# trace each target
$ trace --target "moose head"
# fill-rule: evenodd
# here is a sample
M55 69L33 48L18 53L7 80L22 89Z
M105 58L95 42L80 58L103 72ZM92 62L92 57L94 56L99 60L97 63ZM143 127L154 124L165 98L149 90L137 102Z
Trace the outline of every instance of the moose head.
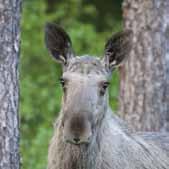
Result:
M63 90L63 95L61 111L60 110L63 130L63 140L70 143L78 145L79 144L89 143L94 134L100 126L109 107L108 98L108 87L110 82L110 76L113 70L117 67L122 64L127 57L131 48L130 42L131 40L131 32L127 31L119 33L113 36L108 40L106 44L103 58L99 58L93 57L87 55L79 57L74 54L73 50L71 40L68 34L60 27L52 23L48 23L45 28L45 40L47 48L55 60L62 64L63 72L61 79L60 80Z

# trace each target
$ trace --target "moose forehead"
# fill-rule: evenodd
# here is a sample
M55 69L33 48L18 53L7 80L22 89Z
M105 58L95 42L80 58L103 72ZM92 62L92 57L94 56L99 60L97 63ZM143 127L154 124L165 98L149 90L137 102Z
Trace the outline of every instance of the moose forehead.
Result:
M85 56L77 57L72 58L69 63L67 67L66 68L66 72L79 74L84 75L92 76L93 74L98 75L98 76L103 75L103 76L107 74L106 70L102 63L101 63L100 59L86 55Z

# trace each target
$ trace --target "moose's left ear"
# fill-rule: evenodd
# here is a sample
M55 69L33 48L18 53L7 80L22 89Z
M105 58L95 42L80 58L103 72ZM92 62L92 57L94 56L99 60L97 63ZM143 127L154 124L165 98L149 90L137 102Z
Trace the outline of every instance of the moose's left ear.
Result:
M129 54L129 53L131 49L132 31L126 30L128 31L121 32L116 34L109 39L105 46L105 50L104 63L106 67L108 70L112 70L116 67L122 64Z
M66 65L69 60L72 56L74 56L72 47L71 40L68 34L59 26L55 24L51 23L47 23L45 29L45 41L47 49L48 49L51 54L55 59L57 61L63 64L64 65Z

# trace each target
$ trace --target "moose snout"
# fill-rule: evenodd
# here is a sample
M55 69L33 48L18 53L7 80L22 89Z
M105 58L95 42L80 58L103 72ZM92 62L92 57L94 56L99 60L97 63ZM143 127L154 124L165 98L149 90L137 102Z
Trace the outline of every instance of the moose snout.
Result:
M82 144L86 144L90 142L90 139L92 134L91 127L91 123L85 116L77 115L65 120L63 130L64 140L69 143L76 144L74 145Z

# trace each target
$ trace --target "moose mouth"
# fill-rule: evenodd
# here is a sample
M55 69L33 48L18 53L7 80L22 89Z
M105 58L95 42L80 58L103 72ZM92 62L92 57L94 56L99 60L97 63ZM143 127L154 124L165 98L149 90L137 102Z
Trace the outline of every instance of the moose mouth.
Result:
M73 145L89 145L91 138L90 137L86 140L74 139L72 140L66 139L65 142Z

